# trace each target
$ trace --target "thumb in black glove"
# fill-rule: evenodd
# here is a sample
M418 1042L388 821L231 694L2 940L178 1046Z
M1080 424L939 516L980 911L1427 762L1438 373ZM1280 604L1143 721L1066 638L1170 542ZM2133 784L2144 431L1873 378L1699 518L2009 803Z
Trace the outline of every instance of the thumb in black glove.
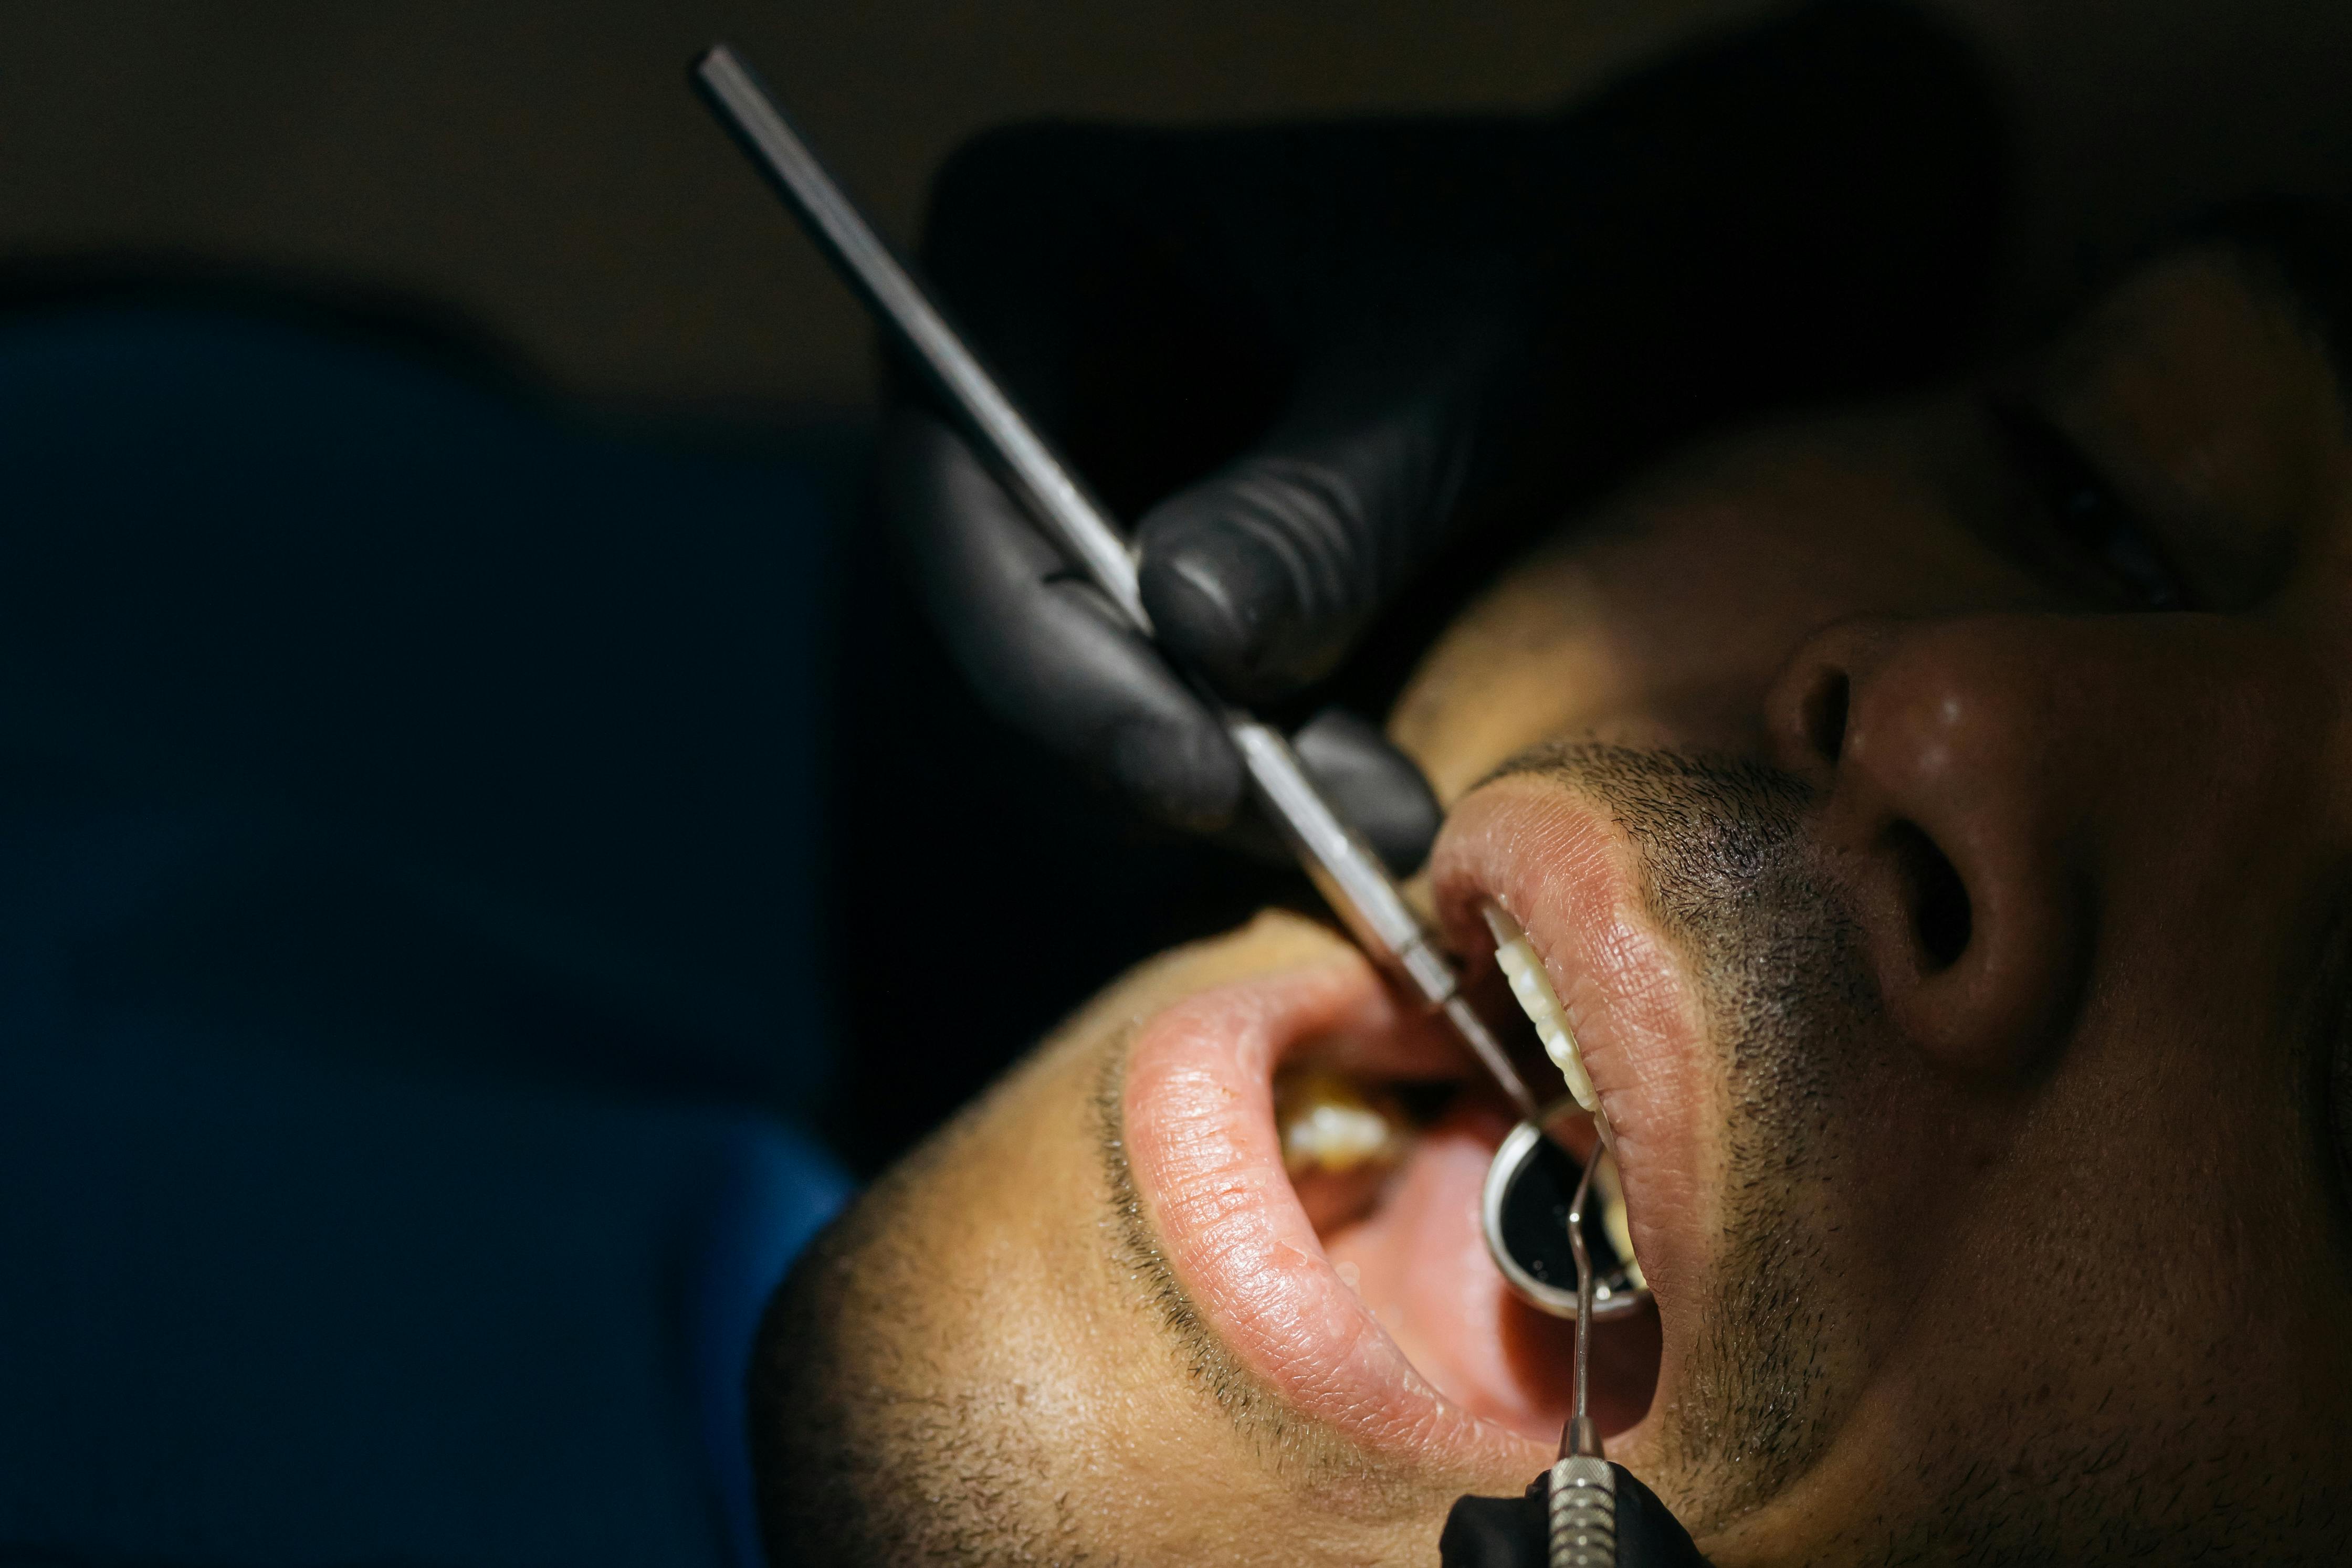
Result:
M1332 672L1370 619L1426 555L1470 477L1505 344L1522 356L1503 288L1466 287L1517 265L1522 247L1465 236L1518 207L1491 177L1538 146L1526 124L1366 126L1192 134L1048 129L999 134L967 151L941 179L926 258L949 301L1026 405L1115 507L1168 497L1144 513L1139 529L1139 590L1164 653L1237 701L1282 700ZM1167 821L1210 832L1231 826L1244 794L1241 767L1208 711L1060 560L920 397L901 396L885 429L885 497L915 577L957 656L992 706ZM1327 713L1297 736L1302 758L1347 818L1400 870L1420 862L1440 815L1419 770L1362 721ZM1448 186L1441 172L1484 172L1475 194ZM1244 455L1199 478L1254 436Z
M1666 63L1558 120L1390 121L1197 133L1045 126L987 136L955 159L938 183L923 256L946 300L1021 402L1117 511L1138 517L1140 591L1163 649L1237 701L1281 702L1333 673L1382 608L1458 533L1604 482L1654 447L1766 400L1853 392L1928 369L1965 335L1990 267L2000 141L1973 59L1921 19L1884 5L1832 4ZM1058 559L913 388L899 390L885 431L886 497L909 565L954 653L995 709L1166 821L1212 832L1230 826L1244 797L1242 768L1207 710ZM1363 723L1333 724L1303 752L1392 863L1417 862L1438 817L1418 772Z
M1159 820L1207 833L1234 830L1245 785L1241 759L1196 695L1172 673L1167 655L1142 637L1102 592L1073 570L945 425L924 411L902 410L886 428L882 462L886 505L896 514L954 515L964 526L938 530L908 564L958 663L999 714L1049 716L1032 728ZM1416 768L1370 724L1340 709L1328 707L1292 737L1301 761L1336 809L1402 874L1419 863L1438 824L1439 808ZM1263 834L1250 847L1279 850Z

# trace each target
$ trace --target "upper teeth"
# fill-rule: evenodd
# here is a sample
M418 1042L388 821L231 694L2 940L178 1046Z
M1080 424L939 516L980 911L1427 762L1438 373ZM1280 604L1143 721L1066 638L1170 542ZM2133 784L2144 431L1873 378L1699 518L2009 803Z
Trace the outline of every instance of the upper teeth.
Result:
M1498 905L1488 902L1482 911L1496 943L1496 959L1517 1001L1534 1026L1548 1055L1557 1065L1578 1104L1589 1112L1598 1112L1598 1101L1570 1021L1540 959L1519 924Z

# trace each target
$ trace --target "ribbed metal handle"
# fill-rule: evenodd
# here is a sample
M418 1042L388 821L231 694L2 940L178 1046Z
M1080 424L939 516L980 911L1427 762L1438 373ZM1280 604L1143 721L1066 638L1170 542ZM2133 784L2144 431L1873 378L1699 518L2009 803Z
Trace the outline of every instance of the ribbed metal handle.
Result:
M1548 1474L1549 1568L1616 1568L1616 1500L1614 1474L1606 1459L1577 1455L1558 1460Z

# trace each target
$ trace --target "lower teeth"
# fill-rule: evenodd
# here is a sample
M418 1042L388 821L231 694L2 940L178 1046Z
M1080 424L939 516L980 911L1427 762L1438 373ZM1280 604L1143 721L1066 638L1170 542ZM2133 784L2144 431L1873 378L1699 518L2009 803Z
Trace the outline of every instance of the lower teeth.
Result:
M1287 1075L1276 1086L1276 1114L1286 1169L1295 1178L1314 1173L1345 1175L1363 1168L1391 1166L1402 1156L1406 1144L1402 1111L1384 1097L1368 1095L1349 1079L1328 1071L1308 1070Z

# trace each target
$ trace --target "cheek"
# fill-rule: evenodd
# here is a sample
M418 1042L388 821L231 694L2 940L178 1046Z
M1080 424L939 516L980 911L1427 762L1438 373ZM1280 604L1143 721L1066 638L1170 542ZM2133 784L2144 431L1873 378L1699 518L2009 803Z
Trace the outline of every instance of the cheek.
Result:
M1454 1492L1423 1478L1352 1465L1355 1481L1315 1480L1318 1437L1302 1429L1296 1452L1271 1451L1220 1403L1263 1396L1201 1374L1201 1351L1170 1328L1168 1287L1124 1238L1101 1154L1106 1068L1126 1043L1125 1020L1159 1010L1171 992L1128 988L1119 1005L1097 1008L1102 1023L1029 1061L909 1162L893 1217L890 1266L861 1269L858 1308L873 1344L862 1359L867 1399L903 1421L910 1444L939 1458L923 1480L991 1503L975 1542L1051 1542L1057 1560L1286 1564L1435 1561L1435 1533ZM1243 974L1253 951L1286 960L1339 951L1328 936L1300 925L1311 941L1231 948ZM1235 977L1205 959L1185 972L1202 985Z
M1455 620L1420 664L1395 705L1388 725L1393 740L1420 763L1441 800L1451 804L1501 760L1547 735L1582 727L1588 713L1628 683L1606 635L1612 611L1602 582L1577 554L1553 548L1517 566Z
M1705 572L1692 592L1675 581L1674 560L1704 559L1703 529L1676 528L1606 547L1554 550L1516 570L1451 629L1422 665L1400 699L1391 723L1391 736L1426 771L1441 800L1451 803L1507 758L1549 737L1589 734L1627 746L1746 747L1773 666L1787 650L1759 602L1738 601Z
M1161 1530L1196 1536L1218 1493L1247 1492L1255 1467L1212 1402L1199 1396L1150 1299L1150 1283L1123 1243L1100 1165L1100 1093L1109 1041L1090 1041L1030 1061L916 1161L902 1221L902 1266L880 1281L896 1299L872 1302L873 1317L910 1318L917 1326L895 1335L873 1395L930 1412L924 1429L960 1455L946 1469L995 1498L999 1525L1029 1539L1054 1538L1107 1556Z
M1923 420L1893 418L1765 434L1699 456L1569 527L1560 538L1522 562L1455 622L1423 662L1395 708L1391 731L1450 802L1508 757L1549 737L1582 733L1623 744L1748 751L1763 745L1763 697L1791 651L1822 626L1850 616L2015 606L2041 592L1975 544L1927 476L1930 429Z

